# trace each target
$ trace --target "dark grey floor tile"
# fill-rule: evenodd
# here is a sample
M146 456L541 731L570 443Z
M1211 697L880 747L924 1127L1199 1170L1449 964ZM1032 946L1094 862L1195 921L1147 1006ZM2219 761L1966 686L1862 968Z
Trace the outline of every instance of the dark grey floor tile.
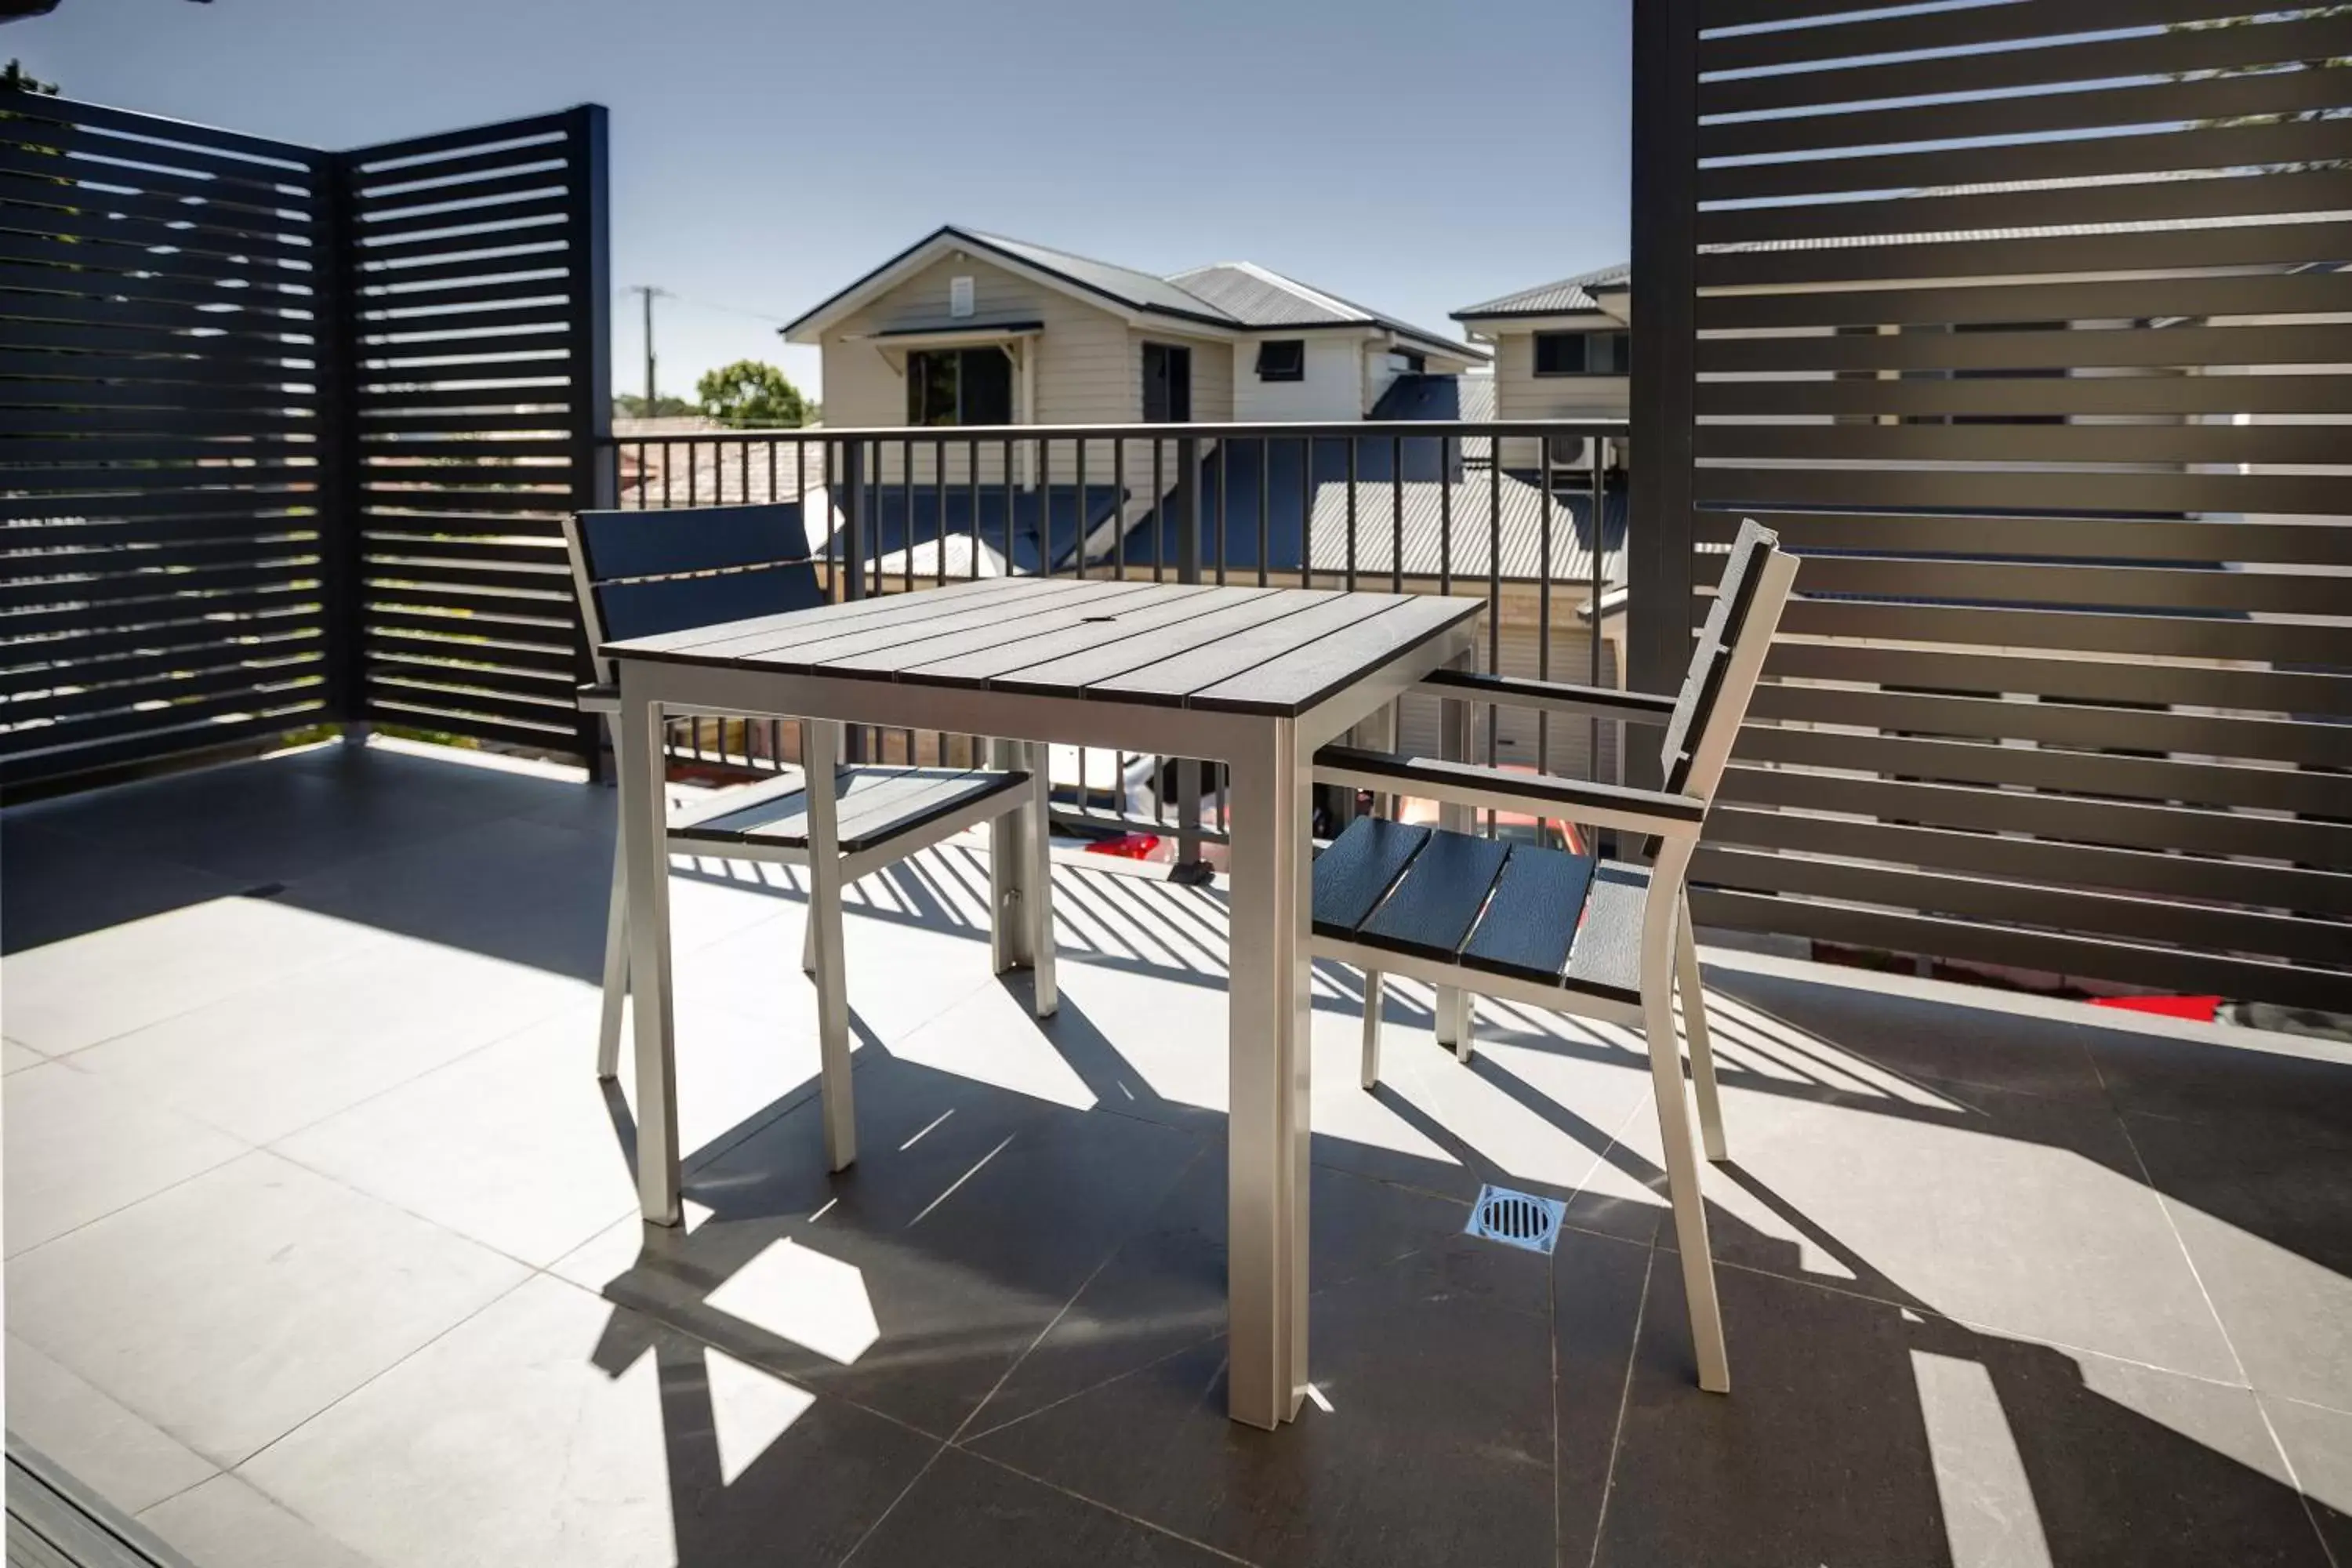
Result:
M2091 1102L2102 1100L2102 1087L2088 1049L2102 1033L2090 1019L2066 1023L2003 1007L1996 995L1981 1007L1887 993L1858 973L1851 984L1714 966L1705 970L1705 985L1717 1009L1725 1080L1769 1086L1781 1071L1831 1087L1854 1082L1857 1066L1867 1064L1896 1075ZM1753 1071L1730 1058L1754 1063Z
M240 1476L377 1563L561 1563L565 1568L622 1568L656 1562L692 1568L837 1563L937 1453L937 1444L897 1424L796 1386L562 1282L540 1276L439 1338L246 1464Z
M26 818L14 810L0 817L0 952L14 953L244 890L247 883L46 826L47 818Z
M611 872L610 854L577 833L518 819L470 826L415 845L342 864L290 886L280 900L298 908L587 980L600 977Z
M1311 1303L1313 1385L1318 1394L1289 1426L1267 1434L1229 1420L1223 1340L1213 1340L972 1440L974 1450L1226 1552L1263 1564L1552 1564L1556 1551L1550 1327L1543 1319L1444 1289L1407 1267L1385 1267L1315 1294Z
M1654 1267L1674 1267L1673 1256L1612 1239L1566 1233L1559 1237L1553 1258L1555 1394L1557 1433L1559 1562L1579 1568L1590 1562L1601 1518L1647 1277Z
M2256 1564L2318 1564L2318 1547L2296 1494L2278 1479L2275 1454L2248 1391L1967 1331L1945 1320L1804 1284L1737 1269L1720 1275L1733 1389L1718 1397L1696 1387L1679 1272L1661 1252L1652 1280L1597 1559L1605 1565L1855 1563Z
M1230 1561L964 1452L950 1448L930 1468L849 1559L861 1568L919 1563L927 1568L1200 1568Z
M2264 1408L2312 1514L2315 1527L2328 1545L2338 1566L2352 1562L2352 1414L2276 1398L2264 1400Z
M2216 1030L2209 1038L2187 1039L2118 1030L2099 1032L2089 1047L2112 1101L2120 1110L2194 1121L2259 1111L2352 1134L2352 1056L2341 1043L2280 1034L2251 1035Z
M1726 1090L1725 1119L1732 1161L1702 1168L1714 1257L1791 1278L1835 1280L1860 1293L1927 1309L1992 1330L2216 1379L2235 1377L2238 1366L2121 1124L2108 1108L1987 1089L1954 1087L1933 1107L1846 1092L1809 1099ZM1657 1147L1654 1124L1636 1119L1644 1155ZM1676 1246L1671 1223L1659 1230L1661 1247Z
M2249 1379L2260 1389L2352 1410L2352 1128L2336 1130L2299 1115L2243 1112L2199 1121L2131 1114L2124 1121L2168 1209Z
M1211 1341L1221 1341L1227 1316L1227 1186L1224 1146L1211 1147L1154 1215L1094 1276L1042 1342L1026 1356L971 1426L974 1434L1021 1419L1048 1405ZM1468 1205L1318 1167L1310 1188L1310 1290L1342 1290L1377 1270L1395 1270L1428 1300L1464 1300L1541 1318L1549 1309L1550 1280L1544 1258L1463 1235Z
M237 880L240 885L297 879L355 859L393 850L514 814L533 800L569 787L560 783L384 751L331 748L171 775L68 799L42 808L41 820L65 830Z
M1202 1149L1191 1136L1123 1117L1080 1112L937 1071L880 1058L856 1073L861 1158L839 1176L824 1171L818 1104L805 1104L776 1119L688 1180L687 1196L714 1212L690 1234L652 1232L636 1264L604 1287L607 1297L642 1307L734 1353L945 1436L953 1433L1120 1242L1144 1223ZM812 1322L812 1279L848 1298L827 1322Z

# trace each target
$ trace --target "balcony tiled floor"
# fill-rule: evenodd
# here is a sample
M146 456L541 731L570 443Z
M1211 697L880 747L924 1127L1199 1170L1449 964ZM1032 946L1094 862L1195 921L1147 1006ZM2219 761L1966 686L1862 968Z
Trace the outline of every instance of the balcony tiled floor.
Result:
M953 843L863 889L849 938L864 1159L835 1180L817 1152L813 999L797 970L803 906L782 875L680 863L675 883L689 1227L649 1232L633 1218L630 1106L590 1072L612 796L559 778L384 747L315 752L10 810L4 833L7 1424L205 1564L2352 1564L2352 1052L1709 951L1733 1163L1706 1173L1735 1381L1727 1400L1695 1390L1642 1056L1628 1036L1488 1006L1472 1068L1433 1047L1423 994L1391 996L1387 1086L1354 1088L1355 976L1318 974L1312 1404L1279 1435L1223 1419L1222 898L1073 860L1055 872L1066 1005L1042 1027L985 966L982 852ZM1570 1198L1572 1227L1549 1260L1464 1237L1466 1200L1489 1178Z

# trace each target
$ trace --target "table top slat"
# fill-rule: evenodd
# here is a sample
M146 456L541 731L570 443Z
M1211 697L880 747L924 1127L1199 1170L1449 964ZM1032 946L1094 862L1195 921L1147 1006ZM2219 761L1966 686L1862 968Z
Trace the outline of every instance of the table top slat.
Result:
M1136 636L1150 628L1199 617L1221 601L1215 589L1201 585L1156 585L1114 620L1083 623L1053 630L1034 637L1008 639L1000 645L905 669L898 679L942 685L976 688L988 686L1007 673ZM1246 590L1253 598L1272 590Z
M1278 623L1323 600L1327 596L1305 589L1271 590L1240 601L1225 597L1234 591L1204 597L1201 602L1207 606L1201 615L1047 661L1008 671L990 681L990 689L1087 695L1097 683L1135 671L1270 622Z
M954 584L916 595L894 595L839 602L810 608L696 627L654 637L605 643L605 657L655 658L690 663L729 663L744 659L751 650L793 646L858 626L903 626L991 603L1005 605L1072 587L1071 580L997 578Z
M1158 662L1096 682L1087 689L1087 697L1114 697L1181 705L1192 693L1230 679L1270 659L1293 652L1316 639L1384 611L1401 599L1397 595L1359 593L1332 596L1317 594L1314 601L1280 618L1202 646L1196 646Z
M727 668L786 676L843 679L1274 716L1297 716L1485 611L1484 601L1444 596L1059 578L1003 578L931 588L646 638L604 643L604 658Z
M1067 594L1055 600L1049 609L1026 616L1000 616L991 625L846 654L827 655L821 660L824 671L887 677L917 666L930 666L968 655L981 655L1018 643L1087 625L1089 616L1106 613L1112 602L1146 592L1153 584L1103 581L1089 585L1104 591L1097 595Z
M1408 596L1381 612L1192 694L1185 705L1212 710L1298 714L1485 610L1484 601L1426 595Z
M961 600L951 613L876 626L857 622L812 641L792 641L738 659L765 668L805 673L837 659L877 651L913 650L961 632L992 631L997 633L1045 619L1066 619L1064 609L1094 605L1116 584L1074 584L1037 601L1040 608L1031 609L1027 600L1013 605L996 600L975 605Z

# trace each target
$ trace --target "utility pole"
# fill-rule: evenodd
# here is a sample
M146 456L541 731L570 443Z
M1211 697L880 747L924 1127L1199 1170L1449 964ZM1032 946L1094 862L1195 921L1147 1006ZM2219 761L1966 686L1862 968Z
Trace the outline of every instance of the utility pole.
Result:
M650 418L655 414L656 387L656 360L654 343L654 300L658 297L672 297L667 290L654 286L639 285L625 290L641 295L643 307L645 381L644 387L644 414Z

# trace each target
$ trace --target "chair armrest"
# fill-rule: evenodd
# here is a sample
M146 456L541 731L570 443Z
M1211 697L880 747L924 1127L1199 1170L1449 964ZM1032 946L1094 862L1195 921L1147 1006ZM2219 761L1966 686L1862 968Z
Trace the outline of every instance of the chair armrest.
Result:
M1313 772L1315 782L1398 794L1476 808L1527 811L1538 816L1684 839L1696 839L1707 812L1707 803L1695 796L1515 773L1468 763L1402 755L1333 744L1316 752Z
M1452 700L1478 700L1554 712L1664 725L1671 719L1676 697L1465 671L1438 669L1423 679L1418 689Z
M584 713L616 715L622 710L618 690L614 686L600 684L583 685L577 689L576 701L579 710Z

